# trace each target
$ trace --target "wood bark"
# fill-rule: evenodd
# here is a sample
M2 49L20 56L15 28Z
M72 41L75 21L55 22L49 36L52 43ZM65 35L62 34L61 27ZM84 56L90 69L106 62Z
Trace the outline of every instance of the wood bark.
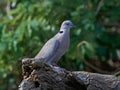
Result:
M113 75L107 75L95 73L86 72L82 71L69 71L63 68L58 67L60 66L55 66L49 65L42 60L38 60L33 58L26 58L22 60L22 61L23 79L19 86L19 90L120 90L120 79Z

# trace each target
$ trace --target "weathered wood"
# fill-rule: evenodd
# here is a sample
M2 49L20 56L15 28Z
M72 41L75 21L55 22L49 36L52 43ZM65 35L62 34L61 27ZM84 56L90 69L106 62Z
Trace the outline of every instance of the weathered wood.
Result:
M120 90L120 80L116 77L112 75L106 75L94 73L85 72L81 71L71 72L57 66L53 66L49 65L42 61L45 61L43 60L38 60L30 58L27 58L22 60L23 66L22 64L23 72L23 77L24 77L22 82L21 83L19 87L19 90Z
M116 77L112 75L106 75L94 73L85 72L79 71L77 72L71 72L74 74L72 74L80 84L85 85L85 86L87 89L88 90L120 90L120 80Z

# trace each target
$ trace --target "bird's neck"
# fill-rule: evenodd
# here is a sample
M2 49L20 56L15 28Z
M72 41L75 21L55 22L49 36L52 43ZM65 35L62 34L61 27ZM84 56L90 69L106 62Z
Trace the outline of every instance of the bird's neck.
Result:
M59 34L60 34L63 35L61 34L65 35L69 35L70 31L70 29L66 28L68 29L63 28L65 29L60 29Z
M64 42L69 43L70 39L70 34L69 36L70 30L66 29L68 30L64 29L62 29L58 32L59 33L54 36L58 39L56 40L59 40L59 42L66 41Z

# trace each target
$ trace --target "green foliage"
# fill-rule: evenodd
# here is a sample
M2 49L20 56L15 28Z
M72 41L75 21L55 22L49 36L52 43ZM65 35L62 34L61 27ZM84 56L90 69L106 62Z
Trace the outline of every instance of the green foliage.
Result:
M70 48L67 53L63 57L59 63L62 66L68 69L78 70L84 68L84 65L82 61L84 58L91 59L97 56L99 60L103 60L107 61L110 58L116 59L117 55L116 50L120 48L120 32L118 31L119 25L117 24L120 20L119 15L120 17L120 1L118 0L104 0L102 8L98 5L100 4L100 0L76 0L72 1L68 0L2 0L4 1L0 1L0 8L1 6L0 13L0 83L1 85L0 90L4 90L8 88L12 89L16 88L15 84L19 82L15 79L21 76L21 58L28 57L34 57L38 52L46 41L58 32L61 22L67 19L69 19L73 21L73 23L78 27L74 30L71 30L71 44ZM15 7L11 8L10 11L6 11L6 9L5 9L10 2L17 2ZM96 11L100 7L100 10ZM113 29L115 29L115 33L114 31Z

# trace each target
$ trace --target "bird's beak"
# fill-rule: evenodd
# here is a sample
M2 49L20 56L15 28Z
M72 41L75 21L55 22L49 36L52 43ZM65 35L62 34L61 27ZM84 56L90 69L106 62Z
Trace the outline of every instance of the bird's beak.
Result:
M73 23L71 26L72 28L76 28L76 27Z

